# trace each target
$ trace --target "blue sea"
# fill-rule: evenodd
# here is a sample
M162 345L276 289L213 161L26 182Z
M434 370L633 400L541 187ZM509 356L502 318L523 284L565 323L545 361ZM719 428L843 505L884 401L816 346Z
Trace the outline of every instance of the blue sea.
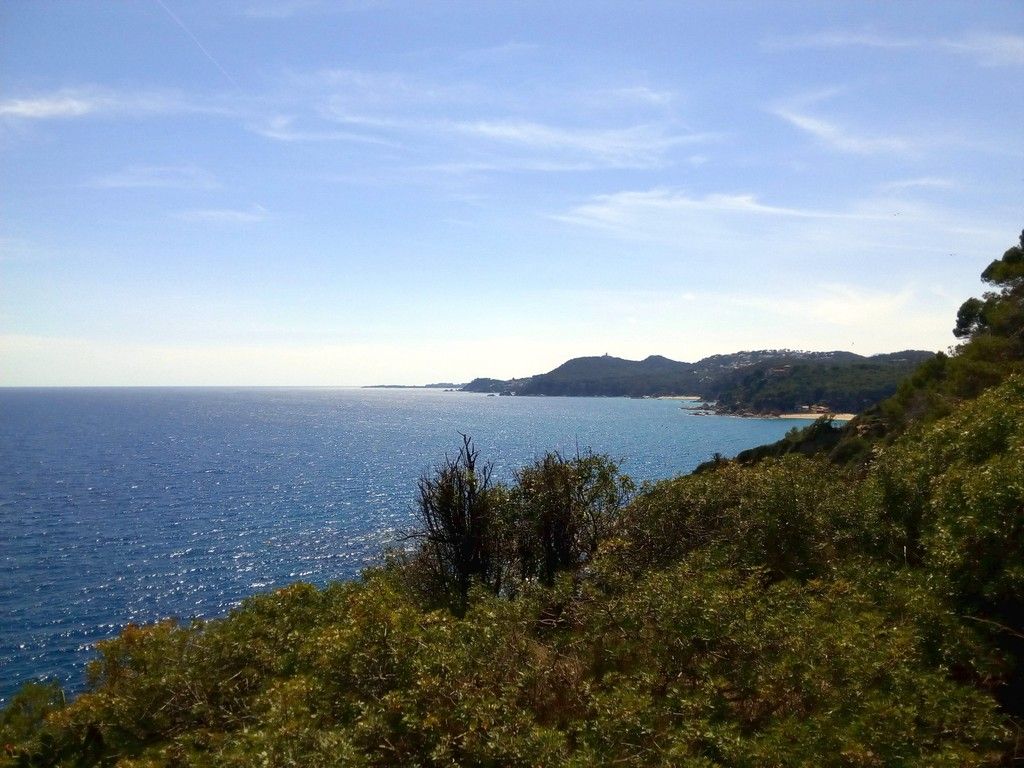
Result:
M497 477L508 478L514 469L553 448L568 454L580 449L610 454L638 481L661 479L688 471L717 451L725 455L777 439L800 422L692 415L679 401L612 398L517 398L435 390L322 388L113 389L0 389L0 701L26 679L44 676L58 679L71 690L80 690L94 643L127 625L174 615L182 619L222 615L246 596L299 580L320 583L354 577L412 523L416 480L446 455L456 453L462 432L472 436L484 459L493 460Z

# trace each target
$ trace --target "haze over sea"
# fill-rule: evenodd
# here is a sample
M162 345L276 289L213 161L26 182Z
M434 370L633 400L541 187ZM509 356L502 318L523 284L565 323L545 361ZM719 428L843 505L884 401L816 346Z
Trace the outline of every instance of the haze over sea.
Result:
M0 389L0 562L0 697L7 697L26 677L57 676L74 691L83 684L82 668L95 641L115 634L124 624L174 616L184 619L221 615L246 596L299 580L318 583L353 577L411 524L417 478L458 446L460 431L471 435L500 478L552 448L567 453L589 449L621 459L625 470L640 482L687 472L717 451L727 455L776 439L800 422L691 415L678 401L611 398L511 398L426 390L348 389L146 389Z

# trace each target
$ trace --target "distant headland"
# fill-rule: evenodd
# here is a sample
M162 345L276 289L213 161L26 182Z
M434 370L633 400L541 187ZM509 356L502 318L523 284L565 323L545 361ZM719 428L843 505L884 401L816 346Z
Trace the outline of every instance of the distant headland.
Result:
M935 353L917 350L865 356L845 351L811 352L786 349L745 351L715 355L690 363L655 355L636 361L605 355L573 358L546 373L510 379L476 378L466 384L440 383L421 386L509 396L577 396L690 398L714 405L704 406L704 412L757 416L772 415L808 415L856 412L892 394L902 379Z

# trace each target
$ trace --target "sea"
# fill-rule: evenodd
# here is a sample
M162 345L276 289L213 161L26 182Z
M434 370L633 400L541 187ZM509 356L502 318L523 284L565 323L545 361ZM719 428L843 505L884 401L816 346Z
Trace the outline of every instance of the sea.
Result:
M446 456L456 455L464 433L472 437L482 459L493 462L496 478L510 479L515 469L554 449L568 455L588 451L611 455L639 484L687 472L717 452L726 456L779 438L804 422L697 415L681 400L611 398L500 397L432 389L287 388L44 388L0 391L0 703L28 679L56 679L71 692L81 690L95 643L126 626L172 616L185 620L223 615L247 596L299 581L319 584L356 577L413 525L417 480Z

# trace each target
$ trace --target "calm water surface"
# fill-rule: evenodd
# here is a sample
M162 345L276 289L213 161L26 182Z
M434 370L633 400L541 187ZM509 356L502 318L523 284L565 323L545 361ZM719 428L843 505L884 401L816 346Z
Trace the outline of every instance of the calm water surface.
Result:
M114 634L125 624L172 616L187 618L222 614L246 595L298 580L320 583L354 576L410 523L417 477L459 446L459 431L473 435L483 457L494 460L499 478L551 448L570 453L578 447L613 455L636 480L655 480L688 471L717 451L727 455L776 439L801 422L692 416L677 401L606 398L513 398L424 390L278 389L0 389L0 700L30 676L55 676L74 690L82 686L82 668L95 641Z

